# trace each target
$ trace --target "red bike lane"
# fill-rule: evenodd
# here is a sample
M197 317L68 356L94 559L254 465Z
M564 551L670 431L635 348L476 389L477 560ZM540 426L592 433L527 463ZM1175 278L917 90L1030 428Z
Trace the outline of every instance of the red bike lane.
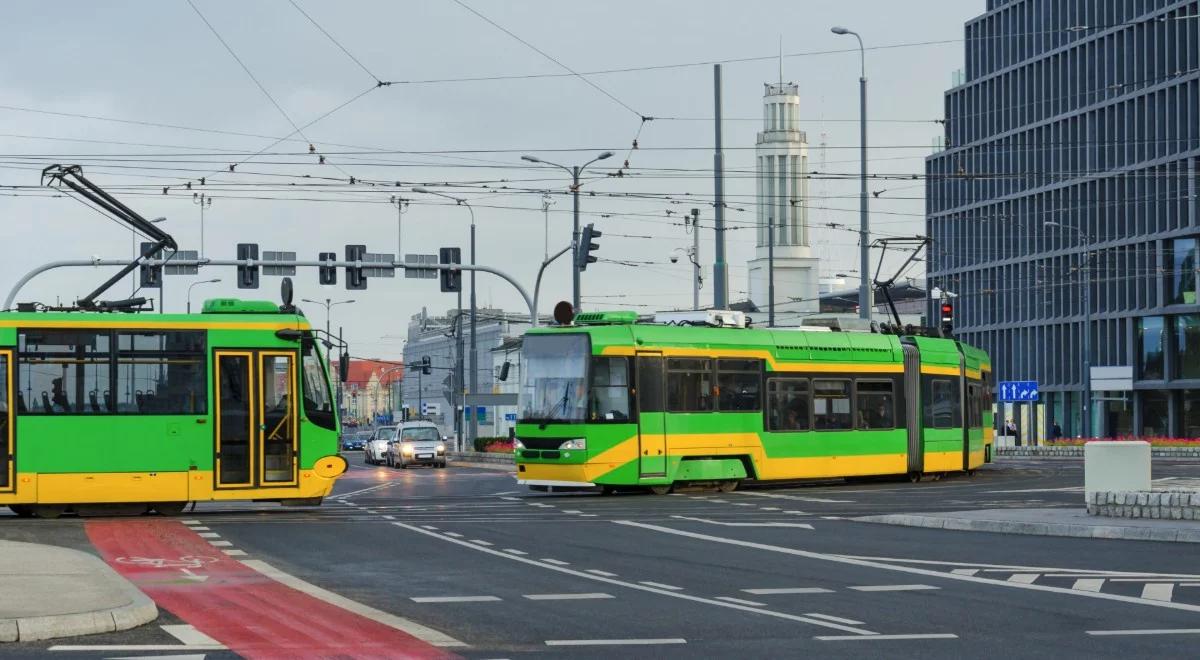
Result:
M275 581L228 556L176 520L102 520L85 522L86 534L110 566L132 582L160 606L243 657L255 659L296 658L448 658L458 657L413 636L333 605Z

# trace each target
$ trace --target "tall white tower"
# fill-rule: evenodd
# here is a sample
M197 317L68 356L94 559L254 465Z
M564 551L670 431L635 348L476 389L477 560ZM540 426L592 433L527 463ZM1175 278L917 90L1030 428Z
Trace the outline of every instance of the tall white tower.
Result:
M764 126L757 139L757 208L756 257L748 263L750 299L765 313L768 307L769 229L774 226L774 268L776 320L800 312L819 312L818 289L818 259L812 257L809 245L808 216L808 148L805 133L799 130L799 103L798 84L782 83L765 85L764 104Z

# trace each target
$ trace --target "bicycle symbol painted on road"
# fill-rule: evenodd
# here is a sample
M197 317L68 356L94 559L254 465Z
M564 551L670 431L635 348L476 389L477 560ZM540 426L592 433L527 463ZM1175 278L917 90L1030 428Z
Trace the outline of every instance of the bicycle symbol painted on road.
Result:
M182 569L196 569L208 564L218 561L217 557L187 555L176 559L164 558L134 557L118 557L115 562L130 565L153 568Z

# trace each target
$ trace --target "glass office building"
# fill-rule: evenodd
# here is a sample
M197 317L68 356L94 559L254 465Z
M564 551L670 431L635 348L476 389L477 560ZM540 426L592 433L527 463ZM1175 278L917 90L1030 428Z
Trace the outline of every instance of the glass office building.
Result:
M1066 435L1080 434L1085 384L1084 327L1091 334L1091 366L1108 368L1092 390L1093 435L1200 436L1200 303L1197 299L1197 253L1200 243L1200 0L988 0L985 13L965 25L965 68L962 83L945 92L945 148L926 160L930 290L946 291L954 301L954 336L990 352L997 380L1037 380L1048 426L1057 420ZM929 318L936 318L938 299L930 299Z

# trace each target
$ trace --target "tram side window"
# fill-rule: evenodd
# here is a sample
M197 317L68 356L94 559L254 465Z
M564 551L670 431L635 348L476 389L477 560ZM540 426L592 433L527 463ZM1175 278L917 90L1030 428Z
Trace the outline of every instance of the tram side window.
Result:
M811 430L810 415L810 402L809 381L803 378L785 377L774 377L767 380L768 400L768 431L807 431Z
M967 401L968 403L968 426L975 428L982 426L982 409L981 386L972 383L967 385L968 391Z
M928 381L926 417L926 426L933 428L956 428L961 426L962 411L958 393L957 380L949 378L930 378Z
M816 379L812 380L815 429L820 430L847 430L854 428L851 412L851 385L849 380Z
M723 411L735 412L761 411L761 377L762 369L761 360L717 359L717 378L718 410Z
M69 414L94 414L106 412L104 401L111 396L110 373L111 349L109 331L56 330L21 330L18 337L18 408L24 414L38 415Z
M858 380L855 385L856 389L857 424L859 429L868 430L891 429L895 428L895 403L892 381L880 381Z
M592 359L589 411L589 420L598 422L609 421L629 421L630 414L629 359L624 357L598 357Z
M115 411L124 414L205 414L207 410L207 383L205 363L205 333L201 331L148 331L144 332L121 332L117 334L116 406Z
M712 361L708 359L676 358L668 358L667 363L667 411L672 412L707 412L713 410L713 400Z

